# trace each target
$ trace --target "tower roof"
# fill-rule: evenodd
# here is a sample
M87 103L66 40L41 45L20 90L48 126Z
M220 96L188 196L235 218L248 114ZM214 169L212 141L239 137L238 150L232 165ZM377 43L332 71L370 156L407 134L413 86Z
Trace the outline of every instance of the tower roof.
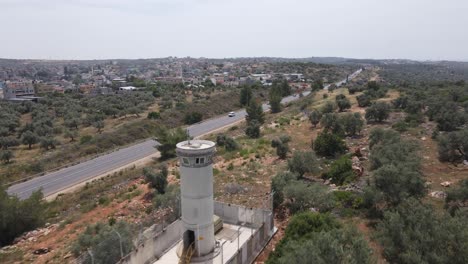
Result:
M176 147L181 150L187 151L191 151L196 152L200 150L206 150L215 147L216 144L214 142L205 140L187 140L189 141L184 141L177 144Z

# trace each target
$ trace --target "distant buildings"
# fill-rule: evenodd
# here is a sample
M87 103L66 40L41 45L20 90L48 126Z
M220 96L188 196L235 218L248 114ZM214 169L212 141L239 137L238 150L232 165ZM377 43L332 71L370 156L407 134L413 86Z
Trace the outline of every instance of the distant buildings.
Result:
M112 88L108 87L98 87L91 91L91 95L106 95L115 94L115 92Z
M33 97L35 96L35 92L34 85L33 81L7 81L3 83L3 98L8 100L19 99L26 99L29 97Z
M137 90L137 88L133 86L124 86L122 87L121 88L120 86L119 91L132 91Z
M78 89L80 93L87 94L89 94L97 87L93 84L82 84L78 86Z
M36 90L38 94L55 93L64 93L64 88L56 84L38 84Z
M3 90L4 84L1 80L0 82L0 99L4 99Z
M288 74L283 74L284 77L289 81L304 81L304 75L300 73L286 73Z

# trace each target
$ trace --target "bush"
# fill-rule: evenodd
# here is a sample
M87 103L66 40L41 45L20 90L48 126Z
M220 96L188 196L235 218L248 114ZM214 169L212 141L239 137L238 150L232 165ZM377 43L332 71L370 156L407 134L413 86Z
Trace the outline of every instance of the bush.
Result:
M19 146L21 142L14 137L10 136L8 137L0 137L0 148L6 150L11 147Z
M348 87L348 91L350 95L352 95L356 93L357 92L363 91L359 88L354 86L350 86L352 87Z
M324 186L317 183L307 184L301 181L290 181L284 188L283 193L286 201L286 205L289 209L291 213L301 212L306 211L313 209L317 210L321 212L327 212L331 210L334 205L334 201L331 193L329 193L327 187Z
M305 173L314 173L318 171L319 163L319 162L315 154L311 151L297 151L293 153L293 157L288 160L288 168L292 173L296 173L299 177L303 177Z
M463 212L463 215L467 215L468 209L468 207L466 207L468 200L468 179L463 179L465 180L461 180L458 186L452 189L447 192L447 196L445 202L445 207L449 212L452 216L461 211Z
M375 81L370 81L367 83L367 87L369 90L373 90L376 91L380 89L380 85Z
M315 128L320 121L322 116L322 115L319 111L315 110L313 110L309 115L309 119L311 123Z
M315 152L319 155L325 157L335 157L335 156L346 152L347 148L345 143L341 137L335 134L325 132L321 132L313 142L312 146Z
M364 121L360 113L348 113L341 116L340 115L339 121L342 125L345 133L350 136L354 136L360 134L361 131L364 125Z
M43 137L40 142L40 147L46 150L46 151L50 149L55 149L56 147L59 143L55 138L51 137Z
M91 142L93 138L91 135L86 135L81 137L80 138L80 143L81 145Z
M404 163L400 165L385 165L381 167L374 172L375 184L376 189L382 192L384 200L391 205L397 205L409 197L422 198L426 193L425 181L423 179L421 174L417 171L412 170L410 167L406 167Z
M382 221L377 227L377 237L384 250L383 253L386 259L391 263L465 263L468 258L468 252L465 247L468 243L468 229L464 219L456 217L451 217L447 215L438 215L432 207L424 204L414 199L408 199L396 208L385 213Z
M197 112L189 112L191 113L187 113L184 118L184 123L188 125L190 125L202 121L203 115L201 113Z
M304 212L295 215L292 217L286 229L284 238L285 240L292 239L296 240L299 239L308 239L312 236L317 232L327 232L341 227L341 224L332 216L328 214L324 214L309 212Z
M363 203L363 199L362 195L349 191L334 191L333 194L336 201L340 203L342 207L347 208L351 208L358 209L362 207Z
M367 107L371 105L371 99L368 95L364 94L360 95L356 97L358 104L359 107Z
M166 215L165 221L172 222L180 217L181 210L180 205L180 187L176 185L172 184L167 187L165 194L156 194L153 200L154 205L156 210L171 209L167 211L172 213L168 216Z
M461 131L450 132L444 135L438 136L438 148L439 160L445 162L447 161L452 162L464 160L468 160L468 129L465 129Z
M147 168L144 169L143 172L144 175L147 183L149 183L151 187L156 189L158 193L163 194L165 193L168 182L167 180L168 172L167 166L163 164L163 165L160 166L159 171L155 173L151 169Z
M343 228L334 218L327 214L320 214L308 212L294 215L286 230L285 235L274 250L270 255L266 263L271 264L294 263L373 263L372 252L362 234L356 231L356 229L347 227Z
M407 123L403 121L398 121L398 122L392 125L392 128L397 131L401 133L407 131L409 127L408 123Z
M374 179L366 190L364 197L366 207L370 209L369 213L374 216L380 216L383 209L393 207L410 198L420 198L424 196L426 192L425 183L420 171L420 159L417 153L418 147L415 142L408 140L402 139L397 131L380 129L376 129L371 131L369 138L369 143L371 151L370 156L370 168L373 172Z
M112 225L101 223L94 224L87 227L84 233L80 234L76 242L72 245L72 250L76 257L84 253L86 257L83 262L86 263L117 263L121 258L120 245L122 245L122 252L124 256L131 252L133 249L131 230L128 223L121 221ZM87 249L92 251L93 259L87 253Z
M335 111L336 107L337 106L333 103L328 101L322 106L321 111L322 114L333 113Z
M290 182L299 178L296 174L289 172L281 172L272 178L271 188L274 195L273 196L273 204L274 208L276 208L281 204L282 204L284 200L284 196L283 191L286 185L290 183Z
M278 156L281 159L285 159L287 156L288 151L289 153L289 149L288 142L290 141L290 137L287 135L282 135L277 139L273 139L271 143L272 148L276 148L276 152Z
M342 112L347 109L351 108L351 103L347 97L345 95L341 94L336 96L336 103L340 112Z
M326 179L331 179L331 182L338 185L343 185L344 183L348 183L354 180L356 176L352 168L352 163L350 159L346 155L336 160L332 163L330 168L327 172L323 174L323 178Z
M1 160L5 163L10 163L10 162L14 157L14 155L12 151L10 150L0 150L0 160Z
M217 145L222 147L224 146L227 151L233 151L238 149L239 147L238 143L231 137L228 136L224 134L218 134L216 140Z
M343 135L343 125L341 121L340 123L339 117L337 114L333 113L328 113L323 115L320 121L321 125L322 126L324 131L327 132L331 131L333 133Z
M160 119L161 117L161 116L159 112L153 112L155 111L148 113L147 118L150 119Z
M366 120L370 121L374 121L381 122L389 117L390 111L390 106L388 103L382 102L377 102L366 109L366 113L365 116Z
M34 229L44 224L46 209L46 204L43 200L43 196L41 191L33 192L30 197L24 200L20 200L15 196L10 196L0 184L0 247L10 244L16 237L26 232Z
M246 135L251 138L259 138L260 136L260 123L259 123L256 121L253 121L249 122L245 131Z

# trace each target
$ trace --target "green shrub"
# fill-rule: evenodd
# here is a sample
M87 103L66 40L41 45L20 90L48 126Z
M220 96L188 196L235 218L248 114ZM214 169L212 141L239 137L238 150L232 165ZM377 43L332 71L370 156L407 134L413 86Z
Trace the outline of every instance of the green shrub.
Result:
M72 251L76 257L84 253L85 258L83 260L84 263L116 263L121 259L120 245L122 245L122 253L125 255L133 250L132 236L130 227L128 223L120 221L112 225L108 224L98 223L87 227L84 233L80 234L78 238L72 246ZM89 250L92 251L93 259L91 259L90 255L85 253Z
M150 119L160 119L161 117L161 116L159 112L153 112L155 111L148 113L147 118Z
M348 191L338 191L340 190L332 192L335 198L335 199L342 207L347 208L360 209L363 205L363 198L359 195L355 193Z
M327 214L322 214L307 212L293 216L286 230L285 235L270 255L266 263L268 264L301 263L374 263L372 256L372 252L363 235L358 232L355 228L345 227L343 228L335 218Z
M80 144L86 144L92 141L93 139L94 138L90 135L87 135L80 137Z
M184 118L184 123L188 125L190 125L202 121L203 115L201 113L197 112L189 112L191 113L187 113Z
M318 171L319 163L319 162L315 154L311 151L298 151L294 152L292 157L288 161L288 168L291 172L296 173L299 177L303 177L305 173L314 173Z
M345 143L343 139L339 136L333 133L321 132L313 142L312 146L314 150L318 155L326 157L334 157L339 154L346 152L347 148Z
M10 196L0 184L0 247L10 244L16 237L26 232L34 229L44 224L46 209L46 204L43 200L43 196L41 191L33 192L29 198L22 200L19 199L15 196Z
M403 121L398 121L398 122L392 125L392 128L397 131L401 133L402 132L403 132L407 131L409 127L408 123L407 123Z
M331 179L331 182L338 185L343 185L344 183L348 183L353 181L356 177L356 176L352 168L352 163L348 156L345 155L340 158L336 160L332 163L330 168L328 172L324 173L322 177L326 179Z

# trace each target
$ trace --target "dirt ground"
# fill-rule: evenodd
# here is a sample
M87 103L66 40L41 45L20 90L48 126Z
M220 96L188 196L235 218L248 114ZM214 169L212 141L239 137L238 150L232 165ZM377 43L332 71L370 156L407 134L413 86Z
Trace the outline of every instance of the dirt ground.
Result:
M69 251L70 243L76 239L80 233L82 233L87 226L99 222L107 222L109 218L113 217L117 220L124 220L132 223L136 223L140 220L136 216L140 215L140 212L145 212L146 207L152 206L151 202L144 199L145 194L150 191L147 186L141 179L137 179L130 182L125 186L118 187L110 191L109 195L116 197L120 191L125 190L129 186L134 185L140 194L134 197L130 200L119 201L118 199L112 199L109 205L105 206L97 204L96 208L80 215L70 221L63 221L54 225L54 228L40 236L33 237L33 239L23 240L14 245L24 252L23 260L32 263L60 263L64 261L69 262L73 257ZM49 248L51 252L43 255L35 255L31 253L38 248ZM74 206L79 209L79 205Z

